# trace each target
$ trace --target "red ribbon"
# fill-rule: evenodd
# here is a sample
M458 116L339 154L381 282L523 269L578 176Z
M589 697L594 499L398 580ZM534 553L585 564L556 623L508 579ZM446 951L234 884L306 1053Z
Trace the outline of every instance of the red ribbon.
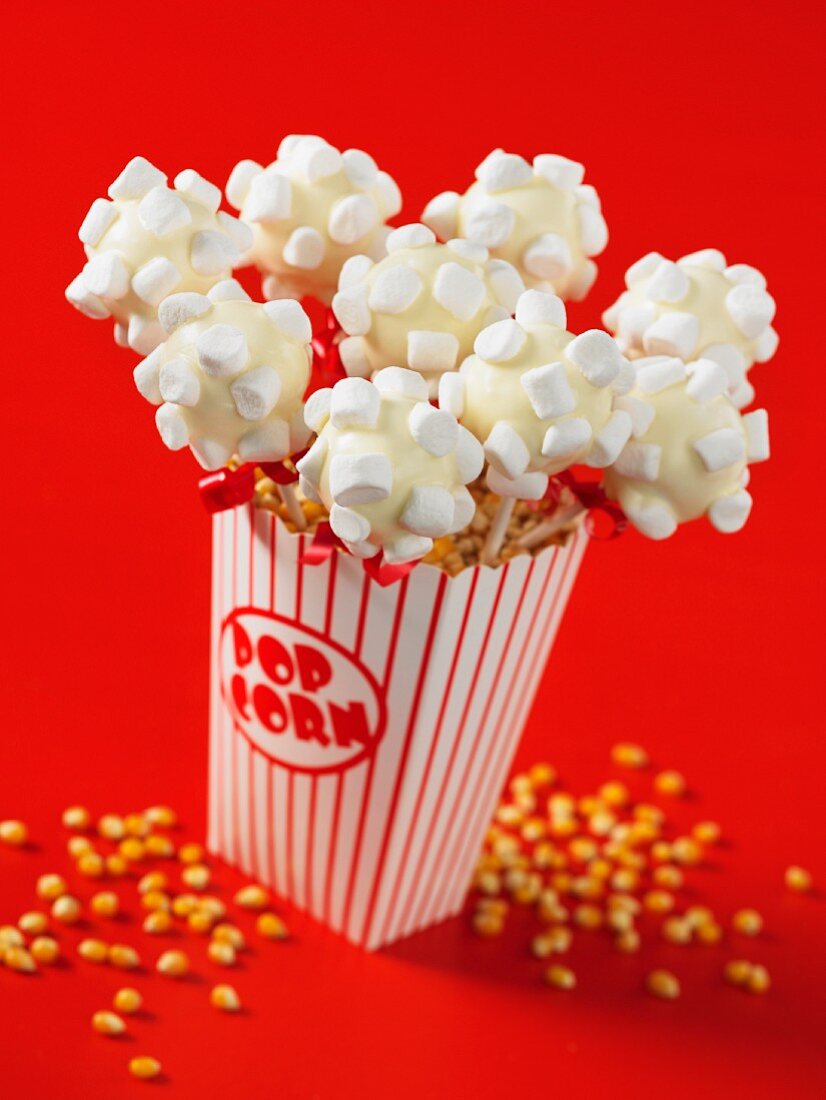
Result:
M332 310L328 308L322 330L315 334L312 339L313 361L311 376L306 396L322 388L331 387L346 375L341 362L338 347L341 330Z
M249 462L233 470L225 468L200 479L198 485L202 502L207 511L212 514L239 506L252 500L255 488L255 469L260 468L266 475L279 484L291 484L298 480L298 474L282 462ZM296 460L302 456L296 455Z
M368 576L382 587L386 587L396 583L408 575L419 564L419 560L400 564L388 564L383 559L382 554L363 560L364 569Z
M303 553L300 560L302 565L317 566L328 560L335 551L339 549L346 551L346 547L334 533L328 522L322 522L318 526L310 544ZM363 567L368 576L382 587L392 585L407 576L418 563L416 561L397 565L386 564L380 554L363 560Z
M566 470L549 479L548 488L541 499L529 505L535 510L552 512L559 506L562 489L566 487L587 511L584 524L589 536L598 540L607 541L620 536L628 526L627 518L617 504L608 499L601 484L576 477L570 470ZM607 518L609 526L605 532L600 531L597 525L599 515Z

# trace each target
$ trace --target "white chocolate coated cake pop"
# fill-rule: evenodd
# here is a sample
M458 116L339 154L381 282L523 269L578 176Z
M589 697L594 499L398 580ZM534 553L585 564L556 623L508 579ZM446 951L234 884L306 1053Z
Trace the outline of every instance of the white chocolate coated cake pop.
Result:
M176 451L188 445L201 465L209 471L222 468L234 454L244 461L278 461L304 447L309 435L304 424L302 399L309 380L312 336L310 321L298 302L287 300L262 304L253 302L236 280L226 280L213 287L206 296L190 293L171 295L161 304L159 315L169 338L136 367L133 375L139 392L158 408L155 421L164 444Z
M477 334L487 325L511 315L519 294L524 289L521 278L510 264L489 258L487 248L458 239L438 245L430 228L413 223L392 231L386 242L388 256L375 265L367 256L352 257L342 269L338 291L333 300L333 310L347 337L339 346L342 362L348 375L366 377L385 366L398 365L417 370L434 383L442 372L454 370L470 352Z
M329 508L331 528L355 556L371 557L383 549L385 561L393 565L420 559L432 549L433 539L462 529L470 522L476 507L465 485L479 476L484 461L478 441L448 413L429 404L427 383L419 374L404 368L390 367L377 373L373 382L355 377L341 380L331 389L319 390L306 401L305 416L308 427L319 434L317 440L297 465L304 493Z
M218 281L228 278L253 240L249 227L219 209L221 190L189 168L175 176L173 188L167 187L167 177L142 156L133 158L108 189L109 199L95 199L80 228L79 236L88 257L85 267L66 289L66 298L81 312L94 319L115 318L115 341L144 355L149 354L166 336L158 320L158 305L171 293L192 292L204 294Z
M364 253L377 259L384 255L384 243L388 230L385 222L400 212L402 201L400 190L389 174L379 170L373 158L361 150L349 149L342 153L320 137L309 135L289 135L281 141L275 161L265 168L252 160L241 161L232 171L226 187L227 199L253 229L254 239L248 257L264 275L263 288L265 298L313 296L328 304L336 289L342 265L352 255Z
M436 196L426 207L421 220L444 239L459 235L487 246L493 257L509 261L518 269L527 287L552 291L564 299L581 300L589 292L598 272L592 257L599 255L607 246L608 232L597 193L592 186L583 184L584 166L554 153L535 156L532 164L520 156L496 149L476 168L476 182L462 195L451 190Z
M502 320L479 333L474 350L457 373L442 376L439 391L440 407L451 412L482 442L489 465L488 484L498 495L538 500L546 490L549 476L577 463L603 468L614 462L631 435L631 416L616 406L617 395L633 386L633 367L623 357L615 341L607 333L593 329L576 336L566 330L566 312L562 300L548 293L532 290L522 293L516 305L516 319Z
M671 262L657 252L648 253L628 269L625 278L627 289L603 315L603 321L630 357L665 354L689 361L702 357L719 363L727 373L729 395L738 409L747 406L754 399L754 391L746 376L754 362L767 362L775 353L779 339L771 323L775 314L775 302L766 289L766 279L756 268L745 264L728 265L722 251L707 248Z
M702 358L687 366L678 358L659 356L636 360L636 387L617 402L627 410L633 422L632 438L606 476L606 493L618 501L631 523L643 534L655 540L672 536L678 525L705 515L716 529L727 534L741 529L750 514L753 499L746 490L749 463L769 458L768 420L764 409L741 415L726 395L727 375L719 363Z

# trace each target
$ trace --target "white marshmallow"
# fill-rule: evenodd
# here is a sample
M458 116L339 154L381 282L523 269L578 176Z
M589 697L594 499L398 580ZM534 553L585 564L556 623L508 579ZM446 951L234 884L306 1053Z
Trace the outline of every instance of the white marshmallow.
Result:
M744 415L743 424L746 431L747 443L747 458L749 462L760 462L768 459L770 455L768 420L768 415L765 409L758 409Z
M422 280L414 269L404 264L398 264L381 271L370 289L368 301L369 308L374 311L393 315L402 313L412 305L422 291Z
M542 453L545 458L555 461L577 455L587 446L591 439L593 432L590 424L585 418L569 418L551 426L545 434L542 446Z
M464 410L465 384L461 375L453 372L449 372L442 375L439 380L438 393L439 406L459 420Z
M83 276L86 287L90 293L100 298L116 300L122 298L128 293L130 286L130 274L120 254L115 251L106 251L93 257L84 267Z
M460 195L454 191L446 191L436 196L427 203L422 215L422 221L443 240L447 240L455 236L457 230Z
M591 448L585 459L586 465L596 468L602 468L612 465L616 460L628 442L631 435L632 424L631 417L625 412L621 410L614 410L606 424L594 435Z
M561 190L572 190L581 185L585 170L582 164L557 154L540 154L533 159L533 166L536 173Z
M156 426L163 442L170 450L177 451L186 446L189 440L187 426L179 410L175 405L163 404L157 410L155 416Z
M478 242L489 248L495 248L505 243L513 230L515 223L515 212L506 204L490 199L483 199L473 203L472 209L469 213L466 226L466 236L470 239Z
M223 274L235 266L239 258L238 250L233 242L225 233L212 230L206 230L194 234L190 252L190 261L195 271L202 275L210 276Z
M314 142L305 139L292 150L289 155L299 170L303 172L309 182L313 183L336 174L341 167L341 154L336 149L319 138Z
M639 438L647 432L655 415L655 409L651 404L635 396L622 396L615 399L613 405L615 409L620 409L628 413L632 423L632 434L634 438Z
M496 323L481 331L477 336L474 343L474 352L481 358L491 363L500 363L509 361L518 355L526 340L526 333L516 321L508 319Z
M637 386L647 394L655 394L684 380L687 373L686 366L679 358L662 356L638 361L636 371Z
M475 264L483 265L489 260L489 251L484 245L461 238L451 238L446 243L448 248L457 255Z
M625 281L626 285L629 289L638 282L652 275L659 265L665 258L659 252L653 251L646 254L627 269L625 275Z
M220 281L214 284L207 293L208 300L213 303L234 300L251 301L250 297L238 281L232 278L228 278Z
M594 329L585 332L576 337L566 347L566 357L578 367L589 383L598 388L609 385L615 380L623 365L623 357L615 341L606 332Z
M283 259L288 264L303 270L313 270L319 267L323 260L325 252L325 243L319 232L311 227L301 226L293 231L284 246L283 251Z
M292 191L289 179L278 172L263 172L254 174L249 185L248 193L244 202L244 219L251 223L271 224L289 218L292 210Z
M732 494L718 498L711 505L708 511L709 520L715 528L722 533L733 533L741 530L748 518L751 511L753 501L749 493L744 490L740 490Z
M408 418L408 424L413 440L428 453L436 457L443 457L456 447L459 439L459 427L455 418L447 411L435 408L426 401L420 401L413 407Z
M730 316L741 333L748 339L754 339L759 336L775 317L776 308L774 300L769 294L753 283L740 283L732 288L726 296L726 307Z
M540 472L527 472L512 480L504 476L492 465L487 468L486 481L491 491L502 497L515 498L525 500L538 500L543 497L547 489L549 480L548 475Z
M652 355L662 354L676 356L685 360L690 359L699 339L699 320L691 314L682 312L665 313L655 320L647 329L643 338L643 347L647 354Z
M81 273L67 286L64 293L68 301L83 314L93 319L103 319L110 316L110 311L102 300L90 292L86 283L83 273Z
M364 151L356 149L348 149L342 153L341 164L342 170L351 184L364 190L372 188L377 182L379 170L375 160Z
M335 503L330 510L330 525L335 535L346 543L357 543L366 540L371 532L371 526L368 520L358 512Z
M626 506L626 513L629 519L640 532L653 540L661 540L671 537L677 529L677 520L672 510L663 503L656 502L642 503Z
M476 169L476 177L487 192L503 191L519 187L529 182L532 178L533 173L530 164L521 157L515 154L502 153L494 157L489 157Z
M166 175L141 156L135 156L126 166L109 188L108 193L112 200L129 200L140 199L155 187L164 185L167 179Z
M332 391L329 417L335 428L342 429L364 427L372 428L377 425L380 409L380 392L371 382L360 378L346 378L336 384Z
M568 321L565 306L561 299L555 295L545 292L534 290L526 290L519 297L516 304L516 312L515 319L520 325L537 324L549 324L564 329Z
M769 324L757 338L755 344L755 361L759 363L764 363L771 359L775 353L779 344L779 337L775 329Z
M245 461L279 461L287 456L291 450L290 427L286 421L270 419L241 435L238 445L239 457Z
M470 492L464 487L460 487L453 492L454 508L454 518L448 533L456 533L464 529L471 521L476 511L476 503Z
M329 418L330 413L332 389L327 387L316 391L308 397L304 405L303 415L306 425L312 432L319 433Z
M614 464L616 471L622 475L631 479L647 482L654 482L659 474L662 449L659 445L629 442L625 446Z
M185 407L193 407L197 404L200 397L200 382L189 361L184 356L178 356L162 364L159 374L159 391L163 400L170 403Z
M523 251L522 262L526 270L539 279L551 280L563 277L573 269L573 259L570 247L565 239L557 233L546 233L532 241Z
M171 294L180 283L183 277L177 266L165 257L158 256L143 265L131 279L131 288L141 300L154 307L158 306L162 300Z
M440 264L433 285L433 298L459 321L469 321L478 313L485 296L485 286L481 279L462 265L452 262Z
M435 243L435 237L432 231L424 225L417 223L412 223L392 230L388 236L385 243L388 255L403 249L425 247Z
M142 226L158 237L163 237L192 223L192 216L188 207L181 197L164 185L160 185L147 193L138 205L138 216Z
M367 235L379 223L379 213L371 197L366 194L353 194L340 199L331 209L328 222L328 231L331 238L337 243L345 245L353 244Z
M252 369L234 381L229 388L238 413L244 419L250 421L259 421L268 416L278 402L282 388L282 382L278 371L271 366L261 365Z
M698 401L703 402L710 401L715 397L726 392L728 385L728 378L726 372L718 363L706 358L702 358L691 363L689 368L690 376L686 389L689 396Z
M92 247L96 247L106 232L119 216L118 210L115 203L99 198L94 200L81 225L78 234L80 241L84 244Z
M453 334L430 331L412 330L407 335L407 360L410 368L427 372L439 372L452 370L455 366L459 351L459 341Z
M303 344L309 344L312 338L312 327L309 318L304 310L298 302L291 299L281 299L275 301L263 303L263 310L269 318L282 334Z
M194 201L204 206L212 213L216 213L220 205L221 199L221 190L192 169L184 169L174 179L174 188Z
M373 379L373 386L383 395L395 395L407 397L426 402L428 398L428 386L424 378L414 370L396 367L386 367L376 373Z
M677 264L667 260L663 260L656 269L650 279L645 289L645 296L652 302L676 303L682 301L687 295L690 289L690 282L688 276Z
M767 281L763 273L753 266L746 264L736 264L725 267L725 274L727 279L733 284L746 283L752 284L762 289L766 289Z
M346 506L365 504L382 500L389 496L392 489L393 475L391 464L386 455L378 453L349 455L341 454L334 455L330 463L329 477L330 491L333 499L336 503Z
M573 392L568 381L565 367L562 362L553 362L527 371L521 376L520 381L537 416L542 420L564 416L574 410L576 402Z
M361 336L369 332L372 324L372 319L368 303L368 290L366 284L358 284L339 291L333 296L332 304L333 312L345 332L352 336Z
M365 343L362 336L353 336L346 338L339 343L338 348L340 358L343 368L348 376L368 378L372 372L372 367L365 351Z
M339 277L338 288L342 290L347 289L364 281L367 275L375 264L367 255L356 255L348 258L342 266Z
M629 306L624 308L618 313L616 325L611 324L607 327L616 328L618 340L623 342L626 348L641 343L646 330L656 319L657 314L655 305L649 303L639 306Z
M677 262L681 265L697 266L719 271L723 271L726 267L726 259L723 253L717 249L709 248L696 251L692 253L680 257Z
M208 376L218 378L229 378L241 371L248 361L249 351L244 332L232 325L219 323L211 326L199 335L196 341L197 354L202 369Z
M497 259L488 261L485 270L495 297L500 304L512 315L519 298L525 289L523 281L519 273L513 265L506 261Z
M708 472L714 473L744 459L746 454L745 443L741 434L732 428L719 428L696 440L693 445L694 449Z
M253 160L245 159L236 164L229 177L225 189L228 201L236 209L241 209L248 195L253 180L264 172L263 166Z
M315 440L313 444L304 456L296 462L296 470L314 487L317 493L320 484L324 465L329 449L327 439L320 437ZM317 392L320 393L326 392L328 404L331 390ZM313 419L318 423L318 418L314 416ZM305 407L305 420L307 417L307 411Z
M389 564L402 564L419 559L427 554L432 549L433 543L432 539L412 534L399 536L384 545L384 559Z
M424 485L412 487L399 521L401 525L413 534L431 537L438 537L448 533L454 522L455 505L452 493L442 487Z
M484 452L480 443L464 426L460 425L458 442L456 448L456 455L459 479L463 484L467 484L475 480L480 474L484 464Z
M163 400L159 386L159 354L157 350L152 352L149 356L138 363L133 372L133 378L138 392L153 405L159 405Z
M140 354L147 355L157 347L164 339L164 331L161 325L156 321L146 319L136 314L132 314L129 319L127 330L127 345Z
M484 453L488 461L504 476L512 480L522 475L527 469L530 459L530 451L524 440L512 426L504 421L497 421L484 442Z
M607 246L609 234L606 221L600 212L588 204L580 204L578 210L580 229L580 242L584 254L589 257L601 254Z

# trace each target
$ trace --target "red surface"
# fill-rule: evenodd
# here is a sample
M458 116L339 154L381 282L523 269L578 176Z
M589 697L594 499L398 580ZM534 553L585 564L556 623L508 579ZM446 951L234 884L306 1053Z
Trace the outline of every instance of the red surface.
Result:
M494 143L530 154L550 148L583 159L603 197L612 235L590 302L570 311L574 328L594 321L618 291L624 266L651 247L672 255L711 244L765 269L779 304L780 354L754 373L760 399L771 409L774 460L754 472L755 513L743 535L723 539L701 524L660 546L633 535L590 550L524 743L523 759L549 755L578 789L607 775L607 747L620 736L644 740L660 762L682 768L703 797L691 809L722 821L730 838L707 894L724 913L745 902L763 909L769 930L761 942L732 950L765 959L776 981L771 997L750 999L717 979L728 950L663 949L660 958L682 973L685 996L669 1005L639 992L644 959L615 957L602 939L573 955L581 988L567 997L543 988L520 935L480 943L460 920L372 958L297 920L298 943L261 951L236 980L250 1011L240 1019L219 1018L204 1002L205 979L180 985L147 980L154 1017L135 1024L140 1040L109 1044L89 1031L88 1017L117 983L112 972L64 969L33 980L0 971L0 1089L7 1098L114 1098L137 1094L122 1069L127 1053L147 1049L165 1061L169 1096L386 1097L525 1095L536 1086L570 1095L808 1096L824 1090L815 1032L823 1018L822 901L784 894L781 871L791 861L808 864L823 884L822 556L822 413L820 175L816 165L822 9L773 4L637 5L433 4L394 4L254 6L237 13L203 4L88 5L45 12L30 4L5 17L3 134L7 163L3 199L4 536L1 815L25 817L41 847L33 852L0 851L1 917L12 918L29 902L32 878L61 855L60 806L83 800L99 811L171 801L197 833L205 814L208 520L197 499L193 460L165 453L130 379L132 355L114 347L108 325L86 320L65 305L61 292L82 261L75 230L86 208L131 155L142 151L171 173L192 164L219 181L242 155L268 160L284 131L308 131L369 149L403 184L410 219L433 191L462 184Z

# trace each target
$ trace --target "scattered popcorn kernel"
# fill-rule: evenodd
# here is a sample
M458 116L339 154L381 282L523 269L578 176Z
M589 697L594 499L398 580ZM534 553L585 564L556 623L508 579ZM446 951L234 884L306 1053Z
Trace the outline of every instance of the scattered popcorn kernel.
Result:
M106 943L101 940L90 938L85 938L78 944L77 951L79 956L86 960L97 964L101 964L107 961L109 953L109 949Z
M500 915L492 912L484 911L473 913L472 923L473 928L477 935L484 937L494 937L500 935L504 929L504 920Z
M92 896L89 903L91 911L97 916L107 918L111 918L117 915L119 911L119 899L117 894L112 891L100 891Z
M215 917L207 910L199 908L191 912L187 918L187 926L193 932L200 934L206 934L210 932L215 922Z
M101 1010L94 1013L92 1020L92 1025L93 1029L101 1034L108 1036L118 1036L124 1034L126 1030L126 1025L122 1018L114 1012L107 1010Z
M181 918L186 918L198 908L199 904L199 899L196 895L190 894L177 895L172 901L171 906L172 911L175 916Z
M92 821L91 815L88 809L81 805L67 807L63 812L62 817L62 825L68 829L85 830L90 828Z
M599 847L596 841L589 837L579 836L573 838L568 845L568 849L570 853L577 861L586 863L595 858L599 851Z
M140 861L144 859L146 854L144 842L139 838L135 836L127 836L118 844L118 852L126 861L131 863Z
M652 875L652 880L656 885L670 889L676 890L681 888L684 884L684 876L682 870L672 865L664 864L654 868Z
M145 852L148 857L155 858L172 858L175 853L174 843L166 836L154 834L150 834L144 841Z
M641 939L639 934L634 928L619 934L614 941L614 947L623 953L635 953L640 949L641 943Z
M706 945L715 945L721 941L723 934L723 930L720 925L713 921L702 924L696 928L695 936L698 941Z
M166 934L172 929L174 921L171 915L167 910L159 909L148 913L142 924L143 930L149 934L155 935Z
M593 905L587 904L582 904L576 906L573 912L573 919L575 924L584 929L589 930L594 930L600 928L603 922L602 914L599 908Z
M242 888L235 894L234 900L237 905L243 908L253 910L263 910L269 903L269 896L267 890L260 885L252 884Z
M618 743L611 749L611 759L618 766L636 769L648 767L649 760L647 752L639 745L632 743Z
M143 1003L143 999L139 991L131 987L123 987L116 992L113 999L113 1003L114 1007L118 1012L126 1014L133 1014L139 1011Z
M684 915L694 929L703 925L715 923L713 912L708 907L702 906L691 906L686 910Z
M8 968L23 974L29 974L37 971L37 967L34 959L30 952L25 947L14 945L9 945L4 948L3 961Z
M633 808L633 815L637 820L647 822L654 825L661 826L665 823L665 814L659 807L645 803L638 803Z
M54 963L60 954L60 949L56 940L48 936L39 936L32 941L29 949L32 956L37 963L48 965Z
M53 900L58 898L67 892L68 887L64 879L60 875L52 873L40 875L37 881L36 886L36 892L39 897L48 900Z
M77 859L86 853L93 851L92 843L86 836L70 836L67 842L67 851L72 858Z
M211 940L207 949L207 953L210 960L215 963L222 966L233 966L236 961L236 953L235 949L231 944L217 940Z
M145 874L138 880L137 889L140 894L145 894L153 892L163 892L167 890L169 883L168 877L165 873L158 871L150 871Z
M151 890L141 895L141 904L143 908L151 911L158 910L169 910L171 906L170 898L167 894L159 890Z
M184 883L192 889L201 890L205 889L209 883L211 878L211 873L209 869L205 864L195 864L187 865L181 873L181 878Z
M646 990L654 996L664 999L675 999L680 996L681 988L680 983L676 976L668 971L659 969L650 972L646 978Z
M156 968L158 972L166 976L176 978L180 978L186 975L189 970L189 960L184 952L177 950L170 950L163 953L158 959L156 964Z
M635 870L628 868L621 868L614 872L610 879L610 885L613 890L620 892L630 892L636 889L639 883L639 876Z
M174 810L167 806L159 805L147 808L144 812L144 816L151 825L163 828L174 828L177 824L177 816Z
M68 894L64 894L56 899L53 903L51 909L51 916L62 923L69 924L75 923L80 919L82 911L81 904L78 899Z
M723 972L724 979L729 983L738 986L743 986L749 979L752 969L752 964L745 960L732 960L726 963Z
M240 1010L241 1006L240 999L235 989L231 985L222 984L216 986L211 990L210 997L210 1003L216 1008L222 1011L229 1012L236 1012Z
M27 911L21 915L18 921L18 926L20 930L28 935L38 935L44 933L48 928L48 920L47 915L39 911Z
M763 965L755 964L752 967L746 982L746 986L749 991L758 994L762 994L768 991L771 985L770 975L767 969Z
M793 865L788 867L785 873L784 880L788 889L798 892L808 892L812 890L813 880L811 874L801 866Z
M673 916L667 918L663 923L661 929L661 933L664 939L671 943L678 944L686 944L690 942L692 937L692 927L690 923L683 918Z
M114 966L121 969L134 969L140 966L140 959L136 950L130 946L121 944L114 944L108 948L109 962Z
M532 785L535 787L550 786L556 781L557 775L556 769L551 765L543 761L532 766L529 770L528 775Z
M124 823L120 816L113 814L105 814L98 820L97 829L100 836L113 841L119 841L124 837L125 833Z
M127 874L129 870L129 865L122 855L116 853L112 853L106 857L106 869L108 873L114 877L121 877Z
M28 837L28 829L23 821L10 819L0 821L0 841L10 846L17 847L21 847L26 844Z
M697 840L705 844L715 844L721 839L722 831L718 823L711 821L704 821L696 824L692 829L692 836Z
M687 786L686 782L682 774L674 770L667 770L657 774L654 779L654 787L661 794L672 796L681 796L685 793Z
M178 850L178 858L182 863L189 864L195 864L202 863L205 857L205 853L203 848L200 844L193 842L189 842L182 845Z
M554 965L547 968L545 972L545 980L547 984L557 989L564 990L573 990L576 986L576 975L570 968L558 965Z
M630 802L630 792L623 782L611 781L602 785L599 789L599 796L608 805L614 807L624 807Z
M674 860L680 864L691 866L699 864L702 860L703 853L699 844L693 839L689 837L678 837L671 846Z
M132 1075L141 1079L151 1079L157 1077L161 1072L162 1067L160 1062L156 1059L150 1056L137 1056L130 1059L129 1066L129 1070Z
M0 927L0 947L25 946L25 938L22 932L19 928L12 925L4 925Z
M664 841L657 841L652 846L650 850L650 854L653 861L660 863L669 863L674 857L672 849L672 845Z
M675 902L674 896L669 892L661 889L647 891L643 897L643 906L651 912L660 913L668 913L673 909Z
M103 877L106 869L104 860L102 856L91 849L82 853L79 857L76 864L78 872L85 877L96 878Z
M607 915L606 922L607 926L614 932L619 933L630 931L633 927L634 922L632 913L624 909L610 909Z
M256 929L258 933L268 939L281 940L288 938L289 934L285 923L279 916L271 912L264 912L256 919Z
M742 909L735 913L732 919L732 928L741 935L752 936L756 936L762 931L763 925L763 918L755 909Z
M144 815L136 813L130 813L123 820L124 828L126 835L142 838L148 836L150 829L150 822L146 819Z

